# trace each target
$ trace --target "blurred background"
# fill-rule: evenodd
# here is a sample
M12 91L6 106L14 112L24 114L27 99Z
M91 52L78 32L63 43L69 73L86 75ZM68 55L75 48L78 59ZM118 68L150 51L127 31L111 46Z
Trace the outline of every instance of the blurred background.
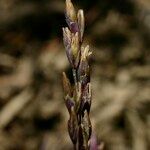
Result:
M67 130L67 121L69 116L64 103L61 76L63 71L66 71L69 76L71 76L70 67L65 54L62 39L62 27L66 26L64 14L65 0L0 0L0 150L72 150L72 144L69 138ZM85 39L85 44L89 44L93 53L91 64L93 98L91 112L91 118L93 126L93 130L97 135L99 142L103 141L105 144L105 150L150 150L150 0L145 0L74 0L73 2L77 9L84 8L86 20Z

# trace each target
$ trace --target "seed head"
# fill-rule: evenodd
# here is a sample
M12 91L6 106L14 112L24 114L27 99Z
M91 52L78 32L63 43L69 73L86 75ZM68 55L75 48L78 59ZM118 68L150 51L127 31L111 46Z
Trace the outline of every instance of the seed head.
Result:
M71 97L72 95L72 91L70 82L65 73L64 71L63 74L63 87L65 96L67 96L67 95Z
M75 22L76 20L76 14L75 9L71 1L72 0L66 0L66 14L67 16L70 20Z
M77 16L79 28L80 36L80 40L82 43L83 39L84 29L85 24L84 13L82 9L81 8L78 12Z
M71 110L70 119L68 121L68 131L71 139L74 145L75 144L77 143L78 133L78 124L77 117L74 110L74 107L72 107Z

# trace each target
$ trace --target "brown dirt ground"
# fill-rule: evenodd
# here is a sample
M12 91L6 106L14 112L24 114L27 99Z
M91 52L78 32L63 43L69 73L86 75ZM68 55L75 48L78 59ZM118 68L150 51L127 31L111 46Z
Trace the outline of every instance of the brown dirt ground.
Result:
M61 77L62 72L66 71L71 78L70 68L65 55L65 51L63 46L61 28L66 25L64 18L64 0L1 0L0 3L0 150L68 150L73 149L67 131L67 126L68 114L64 104ZM150 5L149 0L137 0L133 1L127 0L123 1L119 0L109 1L110 0L98 1L99 0L92 1L84 0L82 1L74 1L77 8L84 8L86 16L86 20L85 43L89 43L93 54L91 62L92 88L93 96L91 112L91 117L93 128L100 142L103 141L105 145L105 150L150 150Z

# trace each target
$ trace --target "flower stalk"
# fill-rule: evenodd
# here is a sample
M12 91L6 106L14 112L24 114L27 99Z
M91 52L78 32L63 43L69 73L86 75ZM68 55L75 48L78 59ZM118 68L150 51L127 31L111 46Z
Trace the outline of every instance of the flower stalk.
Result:
M90 73L89 58L92 53L88 45L85 47L82 46L83 42L83 38L85 23L84 14L83 10L78 10L77 14L75 10L75 9L71 1L72 0L66 0L66 10L65 14L66 20L68 27L63 28L63 40L66 51L66 54L69 62L72 68L72 72L74 80L74 84L72 86L71 84L65 73L63 71L63 79L64 97L65 103L68 110L70 116L68 122L68 130L70 138L72 141L75 150L97 150L97 148L93 149L90 148L93 147L97 147L91 145L93 142L90 143L90 140L92 131L92 127L89 115L91 106L91 92Z

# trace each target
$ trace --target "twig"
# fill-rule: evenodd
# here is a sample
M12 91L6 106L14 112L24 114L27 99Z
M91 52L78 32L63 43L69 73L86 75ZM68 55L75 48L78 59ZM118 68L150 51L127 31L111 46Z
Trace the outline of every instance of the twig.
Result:
M31 89L26 89L17 96L11 100L10 101L8 104L7 103L0 112L0 130L7 126L10 121L16 116L27 103L31 100L32 96L32 94Z

